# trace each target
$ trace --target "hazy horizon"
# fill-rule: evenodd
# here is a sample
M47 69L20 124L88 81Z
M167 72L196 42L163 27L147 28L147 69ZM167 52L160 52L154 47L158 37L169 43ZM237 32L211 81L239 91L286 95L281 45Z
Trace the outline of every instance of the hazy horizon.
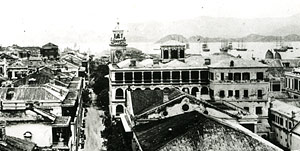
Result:
M32 45L40 46L46 43L51 42L55 43L59 45L64 44L70 44L71 48L76 42L77 45L101 42L108 42L111 36L111 30L113 29L118 18L126 32L132 32L127 30L127 25L137 23L142 23L155 21L160 23L177 21L181 20L192 19L203 16L214 17L239 18L244 19L267 18L279 18L292 16L296 14L300 14L300 1L296 0L289 0L285 1L279 0L191 0L184 1L174 0L166 0L162 1L156 0L149 1L143 0L114 0L110 1L88 0L50 0L28 0L24 1L20 0L13 0L9 1L1 2L0 16L2 20L0 31L0 44L4 46L15 44L23 46ZM149 33L140 33L142 35Z

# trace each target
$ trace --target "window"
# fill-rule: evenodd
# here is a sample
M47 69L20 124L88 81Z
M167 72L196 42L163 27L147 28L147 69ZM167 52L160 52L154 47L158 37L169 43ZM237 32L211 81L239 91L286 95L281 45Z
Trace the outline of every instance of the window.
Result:
M241 79L241 73L234 73L234 81L240 81Z
M284 119L280 118L280 125L284 126L283 125L283 120Z
M245 110L249 112L249 107L244 107L244 111Z
M190 79L189 75L189 71L182 71L182 82L189 82L189 77Z
M122 89L120 88L119 87L116 91L116 95L115 98L118 99L123 99L124 97L124 93Z
M292 129L292 122L289 122L289 129Z
M228 80L233 80L233 73L228 73Z
M257 98L260 99L262 99L262 90L258 90Z
M262 107L256 107L256 113L257 115L261 115L262 113Z
M208 81L208 71L201 71L200 74L201 80L206 81Z
M168 50L164 50L163 53L164 58L163 56L164 59L169 59L169 51Z
M233 90L228 90L228 97L232 97L233 95Z
M280 83L276 83L275 85L275 82L272 86L272 90L275 91L280 91Z
M163 72L163 82L170 82L170 72Z
M116 83L122 83L123 81L123 73L115 73L115 77Z
M244 90L244 96L242 97L246 98L250 97L248 95L248 90Z
M298 90L298 79L294 79L294 89L297 90Z
M271 121L275 121L275 116L276 115L272 114L270 116Z
M263 72L257 72L257 80L263 80Z
M175 82L179 82L180 78L180 72L178 71L173 71L172 74L172 81Z
M125 75L125 83L131 83L133 79L133 75L132 72L126 72Z
M221 80L224 80L224 73L221 73Z
M290 65L290 63L288 62L286 62L284 63L283 64L284 67L289 67Z
M151 83L151 79L152 75L151 77L151 72L144 72L144 83Z
M184 53L185 53L183 48L182 50L181 48L180 53L180 58L184 58Z
M214 80L214 73L212 72L210 72L210 79L213 80Z
M235 90L235 97L237 98L241 97L240 96L239 90Z
M246 72L242 74L242 80L250 80L250 73L248 72Z
M143 82L142 81L142 72L134 72L134 82L139 83Z
M298 99L298 95L294 95L294 99Z
M191 71L191 78L192 82L198 82L199 80L199 71Z
M223 90L221 90L219 94L220 98L224 98L225 96L225 91Z
M153 72L153 78L154 82L161 82L161 72Z

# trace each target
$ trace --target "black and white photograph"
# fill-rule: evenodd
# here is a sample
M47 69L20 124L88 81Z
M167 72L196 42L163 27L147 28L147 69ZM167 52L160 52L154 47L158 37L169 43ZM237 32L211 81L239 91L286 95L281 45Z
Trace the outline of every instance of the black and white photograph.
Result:
M0 151L300 151L300 0L139 0L10 0L0 1Z

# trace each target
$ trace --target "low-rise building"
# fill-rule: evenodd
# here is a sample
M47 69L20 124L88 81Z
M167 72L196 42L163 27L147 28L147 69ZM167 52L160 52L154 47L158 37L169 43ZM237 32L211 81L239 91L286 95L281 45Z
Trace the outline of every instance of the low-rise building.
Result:
M299 150L300 148L299 142L300 140L300 116L299 114L300 110L300 106L298 101L294 100L294 101L285 100L279 101L281 100L272 100L269 111L269 120L272 130L274 134L272 140L273 138L273 141L280 145L289 150Z

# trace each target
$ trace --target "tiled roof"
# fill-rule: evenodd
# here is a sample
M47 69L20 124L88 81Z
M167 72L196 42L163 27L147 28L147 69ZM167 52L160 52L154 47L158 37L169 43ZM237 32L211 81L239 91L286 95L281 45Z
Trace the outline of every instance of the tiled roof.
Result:
M5 101L16 100L25 101L29 101L48 100L60 100L62 101L65 97L67 93L64 89L62 89L56 88L50 85L45 85L41 87L25 87L7 88L0 88L0 99L4 100ZM6 95L8 91L8 89L10 89L9 91L15 92L12 98L13 99L8 100L6 99Z
M163 92L160 90L133 90L132 95L132 102L134 114L138 115L139 114L144 112L142 111L146 111L146 110L163 103Z
M227 59L223 58L224 59L220 58L219 57L219 61L216 61L212 63L212 64L208 66L214 68L227 68L244 67L248 67L246 68L253 67L268 67L268 66L264 64L257 61L244 59L240 58L235 58L231 57L233 58L225 58ZM230 66L230 62L233 61L234 65L232 66Z
M196 111L191 112L187 113L176 116L161 120L153 121L145 124L138 125L134 127L134 131L137 137L138 141L141 146L143 150L152 151L183 150L199 150L200 147L202 151L203 150L249 150L264 151L281 150L281 149L261 138L260 137L239 125L227 121L219 120L209 116L200 113Z
M198 67L207 67L207 65L205 65L205 59L210 59L210 63L209 67L214 67L229 68L230 66L230 61L233 60L234 62L234 67L268 67L268 66L264 64L257 61L244 59L240 58L237 58L226 53L218 53L213 55L205 56L193 55L187 58L186 57L184 61L180 61L176 59L172 60L169 62L165 63L161 63L161 61L158 65L154 65L154 60L152 59L147 59L140 62L136 60L136 65L135 67L131 67L131 60L127 59L117 64L117 68L169 68L177 68Z
M49 42L49 43L46 44L41 47L44 49L49 49L54 48L58 48L58 46L54 44Z
M78 93L80 92L76 91L70 91L67 95L65 99L62 103L62 106L74 106L76 102L77 96L78 98Z
M35 143L25 140L15 137L10 136L6 136L6 138L5 142L0 142L0 150L3 151L33 151L35 149L36 145Z

